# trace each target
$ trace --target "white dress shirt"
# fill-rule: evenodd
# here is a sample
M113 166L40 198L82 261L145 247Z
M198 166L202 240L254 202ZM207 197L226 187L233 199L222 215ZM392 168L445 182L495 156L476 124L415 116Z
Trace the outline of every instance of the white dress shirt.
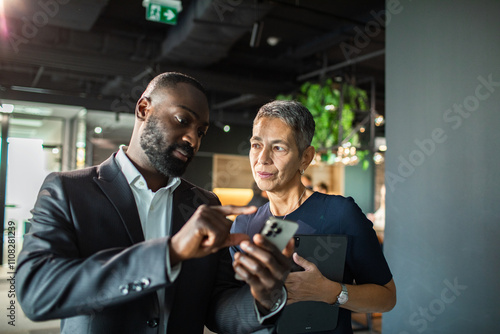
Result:
M134 196L140 219L145 240L171 235L172 231L172 224L171 220L172 214L173 193L182 181L177 177L170 177L166 186L159 189L155 192L148 188L146 181L127 156L125 152L128 147L122 146L116 154L116 161L127 180ZM157 290L161 312L163 315L160 320L160 332L165 333L166 331L168 319L168 313L165 307L165 295L164 289ZM166 263L167 276L172 283L179 275L181 268L181 262L172 268L170 267L169 249L167 246ZM280 301L279 307L271 313L265 316L261 316L255 303L255 310L260 323L279 312L285 306L287 297L286 291L283 287L283 294L284 298Z
M127 147L122 146L116 155L116 160L121 170L128 182L134 196L140 219L145 240L164 237L172 234L172 224L171 219L172 215L173 195L174 190L178 187L181 182L180 178L176 177L170 177L167 185L154 192L149 189L146 181L142 175L131 162L125 153ZM162 316L159 325L162 329L160 332L166 333L168 318L168 313L165 307L165 289L159 289L157 292ZM172 268L170 264L169 249L167 246L166 263L166 270L168 278L172 283L178 276L181 269L181 262Z

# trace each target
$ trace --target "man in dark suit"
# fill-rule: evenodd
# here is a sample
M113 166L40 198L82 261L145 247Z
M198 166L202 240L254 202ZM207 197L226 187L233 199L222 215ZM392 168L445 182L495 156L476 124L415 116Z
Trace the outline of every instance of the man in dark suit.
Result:
M135 125L129 146L121 149L100 165L76 171L50 174L43 184L33 211L32 226L19 257L16 278L18 299L26 315L33 320L61 319L61 333L202 333L204 325L219 333L245 333L272 327L275 316L287 301L283 283L290 269L289 258L294 247L291 241L283 254L259 236L250 243L247 235L229 234L231 222L225 216L252 213L256 208L221 206L215 194L199 188L180 178L191 159L197 151L209 125L209 110L205 89L194 79L178 73L164 73L153 79L137 103ZM237 244L246 252L233 270L227 247ZM234 280L235 270L246 284Z

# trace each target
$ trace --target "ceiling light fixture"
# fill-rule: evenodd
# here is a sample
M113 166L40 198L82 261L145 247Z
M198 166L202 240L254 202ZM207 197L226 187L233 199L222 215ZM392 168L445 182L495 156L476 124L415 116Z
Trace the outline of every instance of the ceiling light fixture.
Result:
M359 163L359 159L357 155L356 156L357 151L356 147L351 144L350 142L346 142L341 146L338 147L336 152L335 153L335 163L341 163L347 166L353 166L358 164Z
M373 157L374 163L377 165L379 165L383 163L385 159L384 158L383 154L382 154L378 152L376 152Z
M5 113L12 113L14 109L14 105L10 104L1 104L0 107L0 112Z
M267 38L267 41L268 45L272 46L276 46L280 41L280 38L279 38L275 36L271 36Z
M384 124L385 122L384 116L382 115L377 114L374 120L374 122L376 126L380 126Z
M250 47L254 48L259 46L264 24L263 22L255 22L253 25L251 38L250 41Z
M13 125L27 127L32 127L39 128L43 126L43 121L39 119L31 119L17 118L13 118L10 120L10 124Z

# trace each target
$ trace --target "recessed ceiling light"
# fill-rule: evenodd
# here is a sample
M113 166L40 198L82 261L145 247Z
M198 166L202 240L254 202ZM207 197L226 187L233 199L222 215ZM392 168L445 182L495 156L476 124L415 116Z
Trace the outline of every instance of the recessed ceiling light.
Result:
M11 125L30 127L42 127L43 124L43 120L33 119L13 118L9 120Z
M1 104L0 107L0 112L7 113L12 113L14 109L14 105L10 104Z
M273 36L271 36L267 38L267 42L270 46L274 46L278 44L280 42L280 38Z
M383 115L379 115L377 114L374 120L374 122L376 126L380 126L384 124L385 122L384 116Z

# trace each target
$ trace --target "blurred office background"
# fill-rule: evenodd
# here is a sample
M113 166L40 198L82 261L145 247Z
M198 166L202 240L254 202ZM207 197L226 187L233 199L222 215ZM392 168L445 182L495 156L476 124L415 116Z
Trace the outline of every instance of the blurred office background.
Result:
M500 117L500 26L498 1L337 1L171 0L129 1L107 0L0 0L0 74L1 130L0 201L4 228L2 244L1 308L7 305L8 241L8 222L15 226L16 253L20 250L24 234L29 228L30 212L42 181L49 172L75 169L100 163L129 140L133 128L135 103L151 78L164 71L177 71L192 75L205 85L210 95L211 127L185 177L195 184L216 192L224 204L246 204L252 196L252 179L247 155L253 117L261 105L280 96L298 98L306 83L329 87L339 103L322 103L320 112L333 114L327 125L335 136L318 148L318 156L306 172L314 184L326 183L328 193L354 197L363 211L373 220L398 287L398 305L386 315L361 316L353 326L361 330L388 333L496 333L500 327L498 244L500 233L500 179L497 171ZM2 321L1 333L40 333L56 329L58 322L32 323L20 316L20 320L15 328Z

